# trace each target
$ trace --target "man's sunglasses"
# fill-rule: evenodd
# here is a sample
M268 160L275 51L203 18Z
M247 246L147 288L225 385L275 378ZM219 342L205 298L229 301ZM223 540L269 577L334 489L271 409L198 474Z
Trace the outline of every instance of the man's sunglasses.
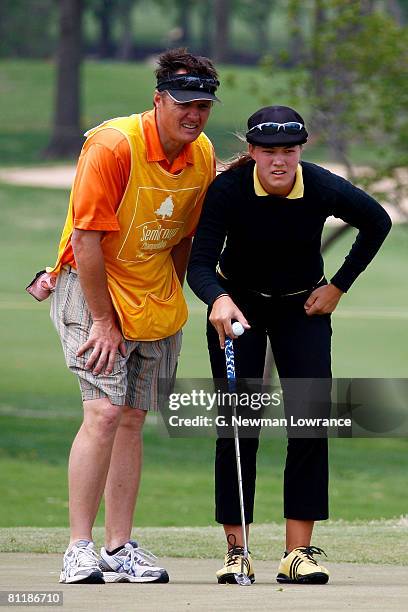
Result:
M268 135L277 134L280 130L287 134L298 134L304 129L304 125L299 122L287 122L283 123L271 122L265 122L257 125L249 129L248 133L254 130L257 130L264 134Z
M213 94L219 85L219 81L213 78L187 75L177 75L164 80L160 80L157 85L158 92L169 89L181 90L186 89L186 90L203 91Z

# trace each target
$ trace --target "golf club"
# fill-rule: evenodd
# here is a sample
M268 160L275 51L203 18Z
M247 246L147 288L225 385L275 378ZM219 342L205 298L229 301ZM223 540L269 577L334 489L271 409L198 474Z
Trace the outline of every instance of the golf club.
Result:
M242 479L239 439L237 421L236 400L235 395L232 395L232 404L234 420L234 436L236 460L240 506L242 530L242 535L244 546L244 551L241 563L241 572L233 574L236 581L240 586L251 586L251 579L244 572L244 565L245 561L248 557L248 550L245 519ZM230 337L226 337L225 342L225 355L228 386L230 392L234 394L236 389L235 367L235 363L233 341ZM244 334L244 327L238 322L233 323L233 333L238 336Z

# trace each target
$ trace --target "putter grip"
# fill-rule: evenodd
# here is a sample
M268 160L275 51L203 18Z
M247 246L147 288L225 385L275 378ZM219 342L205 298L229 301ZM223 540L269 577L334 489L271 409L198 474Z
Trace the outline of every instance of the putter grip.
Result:
M225 353L226 371L227 375L228 383L230 390L235 390L235 362L233 342L231 338L226 337L225 342Z
M235 362L234 353L233 342L228 336L225 340L225 354L226 366L227 378L230 380L235 378Z

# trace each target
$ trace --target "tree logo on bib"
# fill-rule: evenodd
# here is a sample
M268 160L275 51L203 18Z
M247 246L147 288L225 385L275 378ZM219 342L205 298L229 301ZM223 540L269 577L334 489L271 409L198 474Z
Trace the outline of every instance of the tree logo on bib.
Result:
M160 207L156 210L155 209L155 214L163 219L167 218L166 217L170 218L172 216L174 209L174 205L173 200L171 195L170 195L161 203Z
M192 223L189 217L197 203L201 188L198 186L173 190L140 185L137 190L134 203L123 209L123 226L121 230L121 244L118 250L117 258L122 261L141 263L164 251L169 251L180 242L184 235L186 222Z

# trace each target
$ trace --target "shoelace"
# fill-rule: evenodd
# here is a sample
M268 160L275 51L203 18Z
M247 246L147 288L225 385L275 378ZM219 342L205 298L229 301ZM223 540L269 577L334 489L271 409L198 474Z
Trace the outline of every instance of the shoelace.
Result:
M249 559L243 556L245 550L241 547L233 547L228 551L225 565L228 567L234 565L243 563L245 566L247 575L249 572L250 566Z
M75 557L76 562L83 567L98 567L98 558L96 553L93 548L83 547L79 547L77 548L73 548L72 551Z
M313 546L310 546L306 547L298 547L296 550L302 555L306 556L308 560L315 564L315 565L319 565L313 557L314 554L324 554L327 558L327 556L324 550L320 548Z
M245 567L249 573L249 566L250 566L248 558L243 558L244 552L244 548L240 546L236 546L236 538L234 534L228 534L227 539L228 544L231 546L227 553L226 563L225 564L227 567L242 562L242 557Z
M226 564L227 566L234 565L238 560L237 558L243 555L243 551L244 552L242 547L232 547L227 553L227 557Z
M140 547L134 548L133 546L132 549L128 549L126 556L126 559L129 559L132 566L133 566L135 559L139 565L150 566L154 566L155 562L157 558L154 554L147 550Z

